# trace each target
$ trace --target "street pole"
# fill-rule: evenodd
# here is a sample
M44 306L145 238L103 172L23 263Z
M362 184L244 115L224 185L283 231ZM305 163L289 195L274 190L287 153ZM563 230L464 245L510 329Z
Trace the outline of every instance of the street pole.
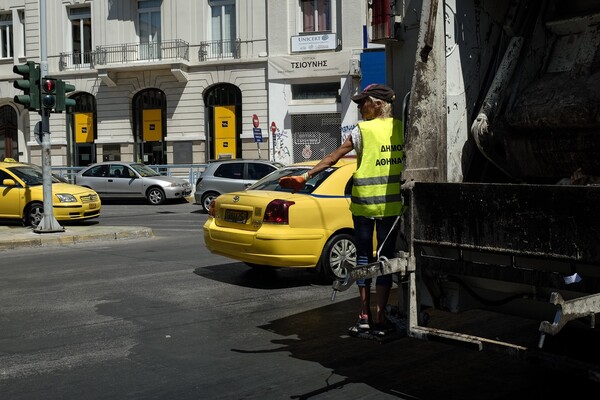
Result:
M60 225L54 216L53 209L52 177L51 158L51 150L49 124L50 111L41 105L41 117L42 153L43 175L43 201L44 215L37 228L33 228L35 233L45 233L60 232L64 231L64 227ZM47 44L46 7L46 0L39 0L40 24L40 82L46 77L48 72L47 55Z

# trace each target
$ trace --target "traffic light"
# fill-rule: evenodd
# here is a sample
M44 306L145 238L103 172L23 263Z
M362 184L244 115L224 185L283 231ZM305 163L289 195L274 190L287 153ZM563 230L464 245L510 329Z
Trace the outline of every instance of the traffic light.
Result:
M23 77L23 79L14 80L13 87L14 87L23 91L23 94L14 96L14 102L22 105L30 111L36 111L40 109L39 81L40 77L40 68L32 61L28 61L27 63L13 66L13 72Z
M44 77L41 81L41 103L42 109L49 110L47 111L52 112L57 102L57 96L56 91L57 81L56 79Z
M73 99L66 98L66 94L75 90L75 86L70 84L66 84L63 80L57 80L56 85L56 101L55 112L61 113L67 109L67 107L71 107L76 105L76 101Z

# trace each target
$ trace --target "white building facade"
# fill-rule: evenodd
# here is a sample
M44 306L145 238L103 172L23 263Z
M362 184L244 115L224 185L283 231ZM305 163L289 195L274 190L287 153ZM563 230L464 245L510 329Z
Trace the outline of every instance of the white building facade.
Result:
M13 66L30 61L47 61L47 74L76 87L67 95L77 103L65 113L55 113L50 116L51 162L53 166L84 166L96 161L113 160L141 161L150 164L196 164L219 158L268 158L287 163L320 158L340 144L345 132L356 123L357 113L349 98L358 89L360 69L358 56L362 48L363 4L334 0L46 0L46 60L41 60L39 0L0 0L0 156L41 164L41 146L35 139L34 126L40 119L39 113L27 110L12 99L22 92L12 86L19 76L13 73Z
M269 27L268 32L269 54L268 64L269 110L271 137L271 159L287 164L309 160L319 160L339 146L357 122L358 112L350 97L358 91L360 84L360 54L363 48L363 26L365 22L365 3L361 1L321 0L309 1L287 0L268 0L268 15Z

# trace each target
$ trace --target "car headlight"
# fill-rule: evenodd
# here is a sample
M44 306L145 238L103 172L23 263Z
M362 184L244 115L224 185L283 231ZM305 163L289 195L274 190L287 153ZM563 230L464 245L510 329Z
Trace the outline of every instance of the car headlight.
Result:
M55 194L57 198L58 198L60 202L77 202L76 198L73 195L64 193L58 193L60 194Z
M170 187L179 187L183 185L180 183L174 183L176 182L172 183L171 182Z

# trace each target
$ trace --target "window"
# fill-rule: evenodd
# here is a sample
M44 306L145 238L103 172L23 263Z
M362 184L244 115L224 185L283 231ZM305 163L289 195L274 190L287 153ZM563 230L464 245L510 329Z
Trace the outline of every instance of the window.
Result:
M12 14L4 13L0 15L0 58L13 58L13 33Z
M144 60L153 59L160 59L161 28L161 15L160 8L162 0L138 0L138 15L140 38L140 59Z
M102 165L98 165L94 166L82 173L83 176L101 177L105 177L109 175L108 166L109 165L104 164Z
M211 9L211 39L214 43L211 47L211 52L216 52L222 57L232 57L236 56L236 27L235 0L213 0L209 2Z
M120 145L118 144L105 144L103 147L103 161L120 161L121 159L121 154Z
M244 163L226 163L221 165L217 169L214 174L215 177L219 177L233 179L243 179L243 175Z
M81 7L77 8L69 8L69 18L71 23L72 52L73 50L72 59L73 65L89 65L92 46L91 14L89 7Z
M18 123L16 111L9 105L0 106L0 161L7 157L19 160L18 137Z
M117 164L115 165L111 164L110 167L109 175L107 176L119 178L124 177L124 171L123 171L125 167L122 166Z
M1 170L0 171L0 186L4 186L3 183L4 179L13 179L14 181L14 178L6 172Z
M341 145L341 136L340 132L341 120L341 113L325 113L321 114L313 113L308 114L295 114L291 116L291 132L293 144L293 162L313 160L320 160L332 152Z
M303 84L295 84L291 85L292 96L292 100L324 99L337 99L340 88L340 82L327 82L325 83Z
M173 142L173 164L191 164L193 161L193 143L190 141L183 141L179 142Z
M274 166L266 164L260 163L248 163L247 168L248 166L248 179L253 180L258 180L265 176L276 169Z
M302 32L316 32L331 31L331 0L300 0L301 11L302 15Z

